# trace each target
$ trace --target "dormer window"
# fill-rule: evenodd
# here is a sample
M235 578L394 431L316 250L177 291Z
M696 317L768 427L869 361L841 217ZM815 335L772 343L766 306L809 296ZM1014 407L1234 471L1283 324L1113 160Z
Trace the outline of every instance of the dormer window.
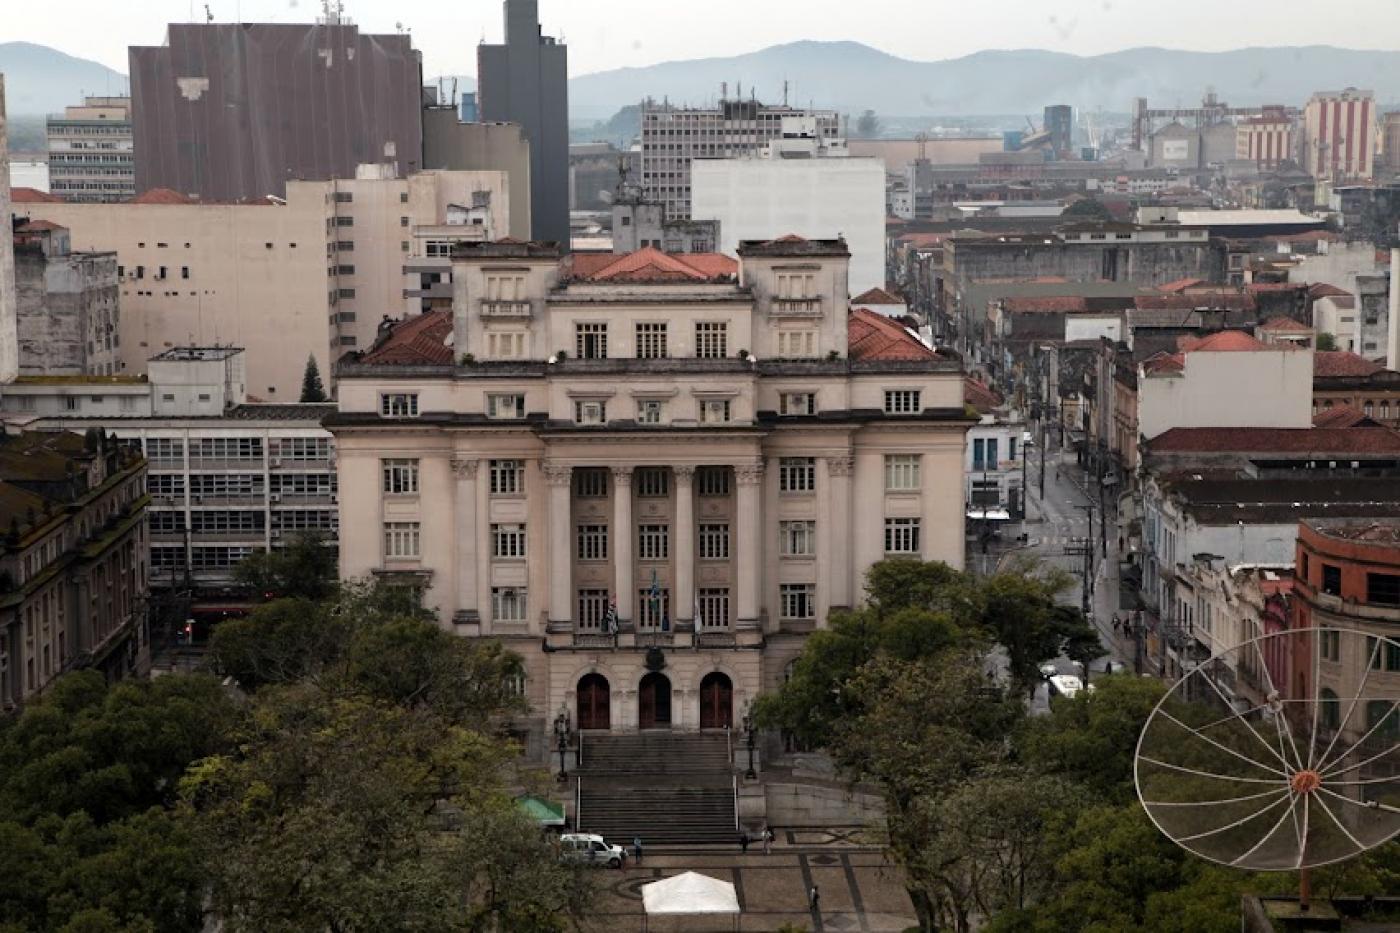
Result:
M607 334L607 324L603 322L576 323L576 354L579 359L606 359L608 355Z
M582 425L601 425L607 423L606 410L606 403L602 401L576 401L575 406L575 423Z
M385 417L401 418L410 417L417 417L419 413L419 398L417 393L387 393L380 396L381 415Z
M916 414L920 412L921 390L902 390L885 390L885 399L884 410L885 414Z

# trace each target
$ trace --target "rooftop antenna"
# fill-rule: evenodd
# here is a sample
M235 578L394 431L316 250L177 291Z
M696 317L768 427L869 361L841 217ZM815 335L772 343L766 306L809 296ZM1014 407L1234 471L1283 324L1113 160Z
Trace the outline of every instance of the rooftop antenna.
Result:
M783 83L783 104L784 108L787 108L789 103L789 82L786 78Z
M214 18L209 4L205 3L204 7L206 18L206 23L210 24L214 22Z

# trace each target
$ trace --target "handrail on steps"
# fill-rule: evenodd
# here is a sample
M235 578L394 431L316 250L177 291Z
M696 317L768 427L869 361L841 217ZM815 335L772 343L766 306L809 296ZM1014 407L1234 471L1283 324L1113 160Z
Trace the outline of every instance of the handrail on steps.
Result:
M728 724L724 726L726 741L728 759L732 766L734 759L734 752L732 742L732 733Z
M734 815L735 831L738 832L740 827L738 798L737 791L737 775L732 775L732 788L734 807Z
M581 729L576 731L578 742L576 748L576 767L581 769L583 765L584 732Z
M574 828L576 832L582 831L581 812L581 777L576 777L575 822Z

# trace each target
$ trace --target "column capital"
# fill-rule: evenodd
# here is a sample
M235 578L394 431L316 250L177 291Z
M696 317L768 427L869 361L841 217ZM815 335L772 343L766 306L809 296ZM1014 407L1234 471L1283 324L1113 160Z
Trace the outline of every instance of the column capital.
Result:
M689 486L692 482L696 471L696 467L691 465L684 465L682 466L673 466L672 470L678 486Z
M573 466L553 461L545 461L541 467L548 485L553 486L568 486L571 481Z
M631 466L614 466L610 468L615 486L622 487L630 487L632 483L634 468Z
M459 479L474 479L477 474L480 461L477 459L467 459L453 458L450 463L454 475Z
M764 471L764 465L762 461L755 461L748 463L740 463L733 466L737 485L758 485L762 482Z
M834 477L848 477L852 475L854 468L854 457L849 455L841 455L843 456L828 457L827 462L828 474Z

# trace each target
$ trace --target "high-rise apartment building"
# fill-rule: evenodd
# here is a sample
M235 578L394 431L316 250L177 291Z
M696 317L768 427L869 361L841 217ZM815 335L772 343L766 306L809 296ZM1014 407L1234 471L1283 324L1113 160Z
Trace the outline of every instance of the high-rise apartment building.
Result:
M1373 91L1348 88L1339 92L1317 92L1309 99L1304 112L1303 166L1316 179L1337 182L1371 179L1373 174L1376 116Z
M396 163L404 175L421 167L422 64L407 35L368 35L335 16L314 24L170 24L165 46L129 48L135 149L138 153L136 191L164 188L207 201L237 201L284 195L288 181L351 178L360 163Z
M569 180L567 46L541 33L537 0L504 0L505 32L503 45L483 44L478 46L478 80L477 103L483 121L519 124L530 147L531 221L533 239L569 245Z
M1284 106L1266 106L1259 115L1243 119L1236 125L1236 159L1253 162L1259 171L1272 171L1278 168L1282 161L1295 159L1295 144L1294 123Z
M46 127L50 192L72 202L95 202L124 200L135 196L134 142L130 97L87 97L82 105L66 107L63 116L49 115Z
M643 103L641 130L641 183L646 201L664 204L668 220L691 218L691 161L696 158L733 158L757 154L765 145L781 136L784 117L815 117L817 136L823 140L833 140L841 136L839 115L834 111L808 110L763 104L753 100L725 100L713 108L688 108L648 100Z

